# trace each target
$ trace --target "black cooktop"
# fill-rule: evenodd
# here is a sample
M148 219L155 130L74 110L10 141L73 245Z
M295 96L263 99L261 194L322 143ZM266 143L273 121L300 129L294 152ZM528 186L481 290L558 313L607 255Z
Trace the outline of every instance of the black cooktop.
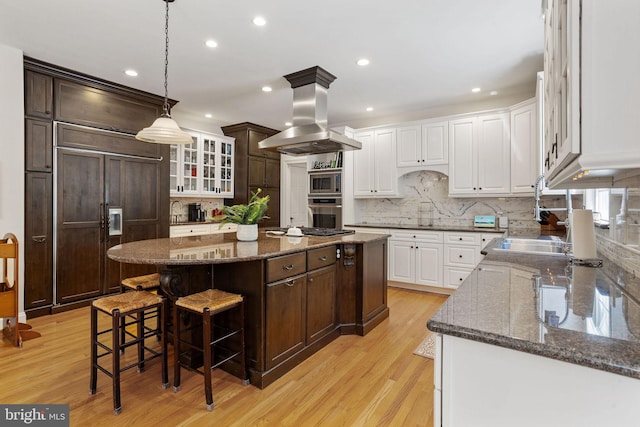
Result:
M309 227L299 227L302 231L303 235L310 236L336 236L341 235L352 234L356 232L353 230L348 230L331 228ZM288 228L274 228L266 230L274 230L287 232Z

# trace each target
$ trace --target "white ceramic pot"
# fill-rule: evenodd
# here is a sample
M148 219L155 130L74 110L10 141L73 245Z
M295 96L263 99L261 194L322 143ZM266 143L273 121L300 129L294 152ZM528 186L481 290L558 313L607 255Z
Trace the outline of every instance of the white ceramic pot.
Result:
M236 233L237 239L240 241L256 241L258 237L258 224L239 224Z

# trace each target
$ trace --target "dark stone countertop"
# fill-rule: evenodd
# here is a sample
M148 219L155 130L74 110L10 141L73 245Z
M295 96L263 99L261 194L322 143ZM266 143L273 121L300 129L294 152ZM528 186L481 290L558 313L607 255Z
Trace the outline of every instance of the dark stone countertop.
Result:
M371 223L355 223L353 224L345 224L345 227L354 227L373 228L407 230L430 231L470 232L493 233L499 233L501 234L507 232L507 229L491 228L467 226L453 226L439 225L425 226L406 224L393 224Z
M172 265L187 265L228 263L264 259L326 246L344 243L363 243L388 238L385 234L359 233L330 237L292 237L267 234L264 230L260 230L258 240L253 242L242 242L237 240L235 232L203 235L145 240L116 245L108 250L107 255L110 259L121 262L137 264Z
M572 265L567 256L536 255L493 250L502 240L497 238L486 248L487 256L427 323L427 327L432 331L499 346L640 379L640 279L624 271L611 261L603 257L603 268Z

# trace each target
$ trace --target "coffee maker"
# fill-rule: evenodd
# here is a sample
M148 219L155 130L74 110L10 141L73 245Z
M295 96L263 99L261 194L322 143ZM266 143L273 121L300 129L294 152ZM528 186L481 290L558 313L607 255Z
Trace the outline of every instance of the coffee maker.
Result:
M188 218L189 222L198 222L203 221L202 212L200 203L189 203L188 208Z

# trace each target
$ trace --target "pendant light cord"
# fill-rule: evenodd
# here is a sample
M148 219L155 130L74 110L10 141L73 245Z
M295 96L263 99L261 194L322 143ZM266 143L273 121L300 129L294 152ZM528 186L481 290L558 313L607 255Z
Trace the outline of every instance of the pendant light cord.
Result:
M165 52L164 75L164 87L165 91L164 100L164 107L163 105L164 112L163 116L167 117L171 117L169 113L168 92L168 69L169 35L169 0L165 0L166 7L165 20Z

